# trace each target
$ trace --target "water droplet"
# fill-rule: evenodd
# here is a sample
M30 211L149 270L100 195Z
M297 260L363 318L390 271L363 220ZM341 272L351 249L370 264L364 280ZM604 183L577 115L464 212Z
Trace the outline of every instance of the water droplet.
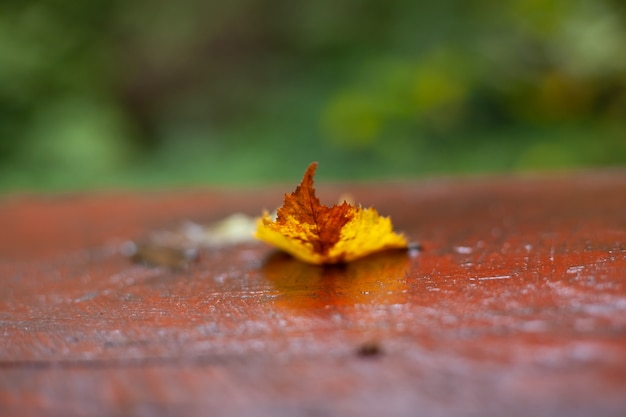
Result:
M578 266L573 266L568 268L566 272L569 274L575 274L583 270L585 266L581 265L576 265Z
M459 246L455 247L455 249L456 252L462 254L468 254L472 253L473 249L471 247L467 246Z
M219 284L223 284L227 276L226 274L219 274L213 277L213 278L215 282Z

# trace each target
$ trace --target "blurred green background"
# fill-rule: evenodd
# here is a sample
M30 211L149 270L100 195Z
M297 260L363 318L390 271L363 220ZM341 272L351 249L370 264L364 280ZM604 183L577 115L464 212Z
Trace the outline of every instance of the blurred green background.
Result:
M0 7L0 191L85 189L97 187L161 187L219 184L248 184L298 180L310 161L320 160L320 179L357 180L401 178L431 175L582 168L626 165L626 3L622 0L514 0L503 2L480 0L441 0L434 2L407 0L321 0L306 2L287 0L180 0L5 0Z

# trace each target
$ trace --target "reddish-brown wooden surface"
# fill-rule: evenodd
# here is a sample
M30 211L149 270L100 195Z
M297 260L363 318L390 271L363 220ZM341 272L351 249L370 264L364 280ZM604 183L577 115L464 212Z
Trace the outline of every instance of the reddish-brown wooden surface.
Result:
M319 187L323 202L333 202L341 192L350 192L357 201L392 216L395 226L423 246L420 253L384 253L341 267L324 268L304 265L257 242L200 251L198 260L184 271L133 264L119 252L121 243L188 220L209 222L239 210L253 215L277 206L296 183L283 187L246 192L208 191L156 193L101 193L93 195L6 196L0 200L0 416L86 415L93 416L238 415L277 416L473 415L478 416L626 416L626 170L545 177L426 181L414 183Z

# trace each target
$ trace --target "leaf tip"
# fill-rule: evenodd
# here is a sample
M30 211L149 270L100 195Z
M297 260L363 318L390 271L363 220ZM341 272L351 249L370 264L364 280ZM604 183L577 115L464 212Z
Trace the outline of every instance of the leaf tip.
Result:
M309 184L312 188L313 180L318 164L318 162L314 161L315 162L311 162L304 174L301 184L301 185L305 184Z

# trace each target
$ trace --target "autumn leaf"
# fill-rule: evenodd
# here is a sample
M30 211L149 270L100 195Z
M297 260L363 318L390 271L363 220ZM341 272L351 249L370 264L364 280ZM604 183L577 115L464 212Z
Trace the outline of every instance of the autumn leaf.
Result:
M355 207L345 202L329 207L320 204L313 186L313 179L317 166L315 162L310 164L300 184L293 193L285 195L284 204L278 209L275 221L266 211L257 223L256 237L289 253L300 260L314 264L331 264L351 261L381 250L407 248L407 240L403 235L394 233L391 221L388 217L381 217L374 208Z

